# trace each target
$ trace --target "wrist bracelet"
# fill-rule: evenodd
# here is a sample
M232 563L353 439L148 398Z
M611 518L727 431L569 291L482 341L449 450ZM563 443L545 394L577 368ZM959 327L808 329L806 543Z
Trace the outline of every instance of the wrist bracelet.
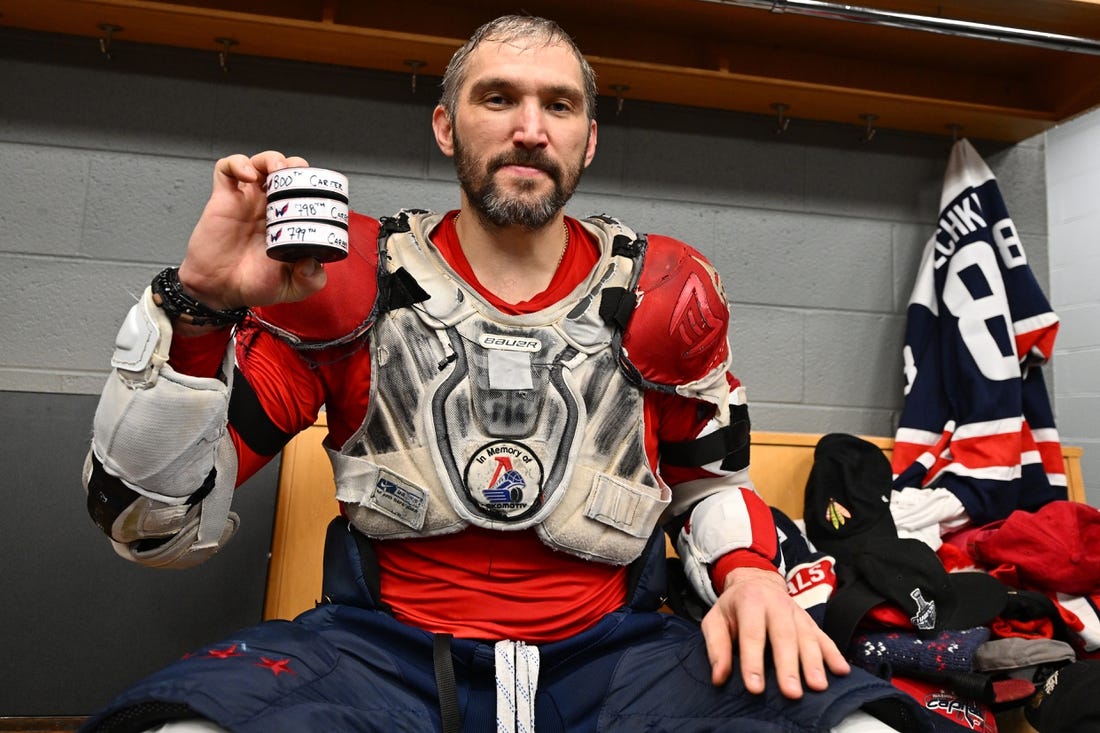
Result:
M154 303L163 310L169 318L189 325L224 327L240 323L250 310L246 307L233 309L217 310L209 307L196 300L184 292L178 276L179 267L165 268L152 279L151 286Z

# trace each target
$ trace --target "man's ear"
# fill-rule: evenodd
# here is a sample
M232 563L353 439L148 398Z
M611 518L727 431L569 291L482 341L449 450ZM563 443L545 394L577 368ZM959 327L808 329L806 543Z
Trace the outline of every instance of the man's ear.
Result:
M433 113L432 122L433 130L437 144L444 155L448 157L453 157L454 152L453 135L453 125L450 116L446 110L442 105L437 105Z
M584 166L586 169L593 159L595 155L597 143L597 124L595 120L591 120L589 133L586 146L586 150L584 162Z

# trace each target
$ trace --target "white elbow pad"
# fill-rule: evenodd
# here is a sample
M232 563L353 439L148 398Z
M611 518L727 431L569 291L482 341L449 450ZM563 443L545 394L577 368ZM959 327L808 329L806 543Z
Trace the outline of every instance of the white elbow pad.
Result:
M224 547L239 528L239 516L230 511L237 470L236 452L230 437L226 435L220 442L210 483L201 487L209 493L184 504L166 504L141 495L107 473L90 450L85 462L83 480L87 494L89 510L94 520L108 535L116 552L124 558L147 566L183 568L199 564Z
M85 468L84 486L88 492L89 508L97 522L110 535L118 554L145 565L184 567L200 562L223 546L236 530L240 520L229 511L237 473L237 456L226 424L233 369L231 342L221 368L226 379L194 377L176 372L167 363L172 334L171 322L153 302L149 288L132 308L119 332L111 362L114 368L101 396L94 419L92 446ZM113 480L124 488L111 489ZM95 506L98 501L105 505L102 512Z
M718 600L710 575L710 567L715 561L734 550L752 548L754 544L752 516L748 502L755 500L767 510L762 500L750 489L743 488L739 490L725 490L706 497L693 508L690 518L678 535L676 546L687 577L695 591L706 604L712 605ZM757 531L767 530L774 533L774 525L769 528L761 528Z

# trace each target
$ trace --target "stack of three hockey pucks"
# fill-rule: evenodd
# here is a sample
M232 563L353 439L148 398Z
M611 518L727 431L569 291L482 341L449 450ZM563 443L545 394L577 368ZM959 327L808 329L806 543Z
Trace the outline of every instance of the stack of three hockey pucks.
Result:
M322 262L331 262L345 259L348 254L348 234L349 214L347 177L335 171L310 167L295 167L272 172L266 179L265 188L267 196L266 222L267 254L274 259L291 262L308 256Z

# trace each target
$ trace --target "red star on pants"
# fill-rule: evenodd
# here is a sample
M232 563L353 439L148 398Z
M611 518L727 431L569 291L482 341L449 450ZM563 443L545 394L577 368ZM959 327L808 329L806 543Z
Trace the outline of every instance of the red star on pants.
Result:
M271 670L276 677L285 672L295 674L293 670L289 668L289 659L272 660L265 657L261 657L261 661L257 665Z
M237 645L235 644L226 649L211 649L207 654L211 657L221 659L237 656L241 656L237 651Z

